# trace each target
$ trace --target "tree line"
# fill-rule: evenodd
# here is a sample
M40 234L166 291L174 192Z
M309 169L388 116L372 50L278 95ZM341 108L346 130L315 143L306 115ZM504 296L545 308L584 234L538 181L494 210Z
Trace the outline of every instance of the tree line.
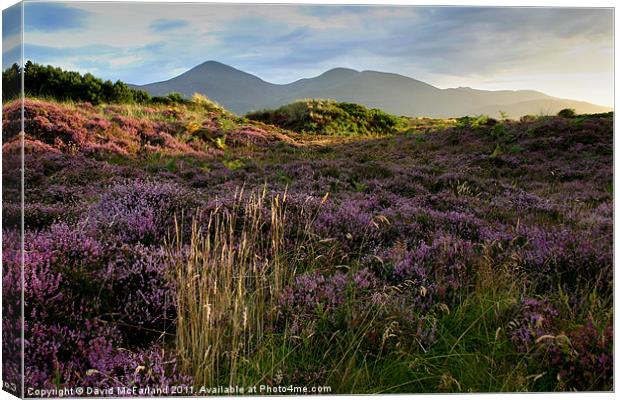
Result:
M24 90L26 96L41 97L50 97L62 101L68 100L89 102L93 104L108 103L138 103L142 104L153 103L182 103L188 101L177 93L172 93L165 96L150 96L146 91L131 88L125 83L119 80L115 82L100 79L89 73L83 74L73 71L67 71L50 65L44 66L27 60L23 68L24 78ZM21 90L21 69L18 64L14 64L3 71L3 100L19 97Z

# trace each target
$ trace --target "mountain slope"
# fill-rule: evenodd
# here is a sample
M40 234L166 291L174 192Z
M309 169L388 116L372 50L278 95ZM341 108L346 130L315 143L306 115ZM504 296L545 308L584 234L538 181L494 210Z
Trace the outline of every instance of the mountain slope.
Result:
M563 108L575 108L578 113L607 112L610 108L588 103L556 98L533 90L499 91L489 91L466 88L440 89L421 81L397 74L372 71L359 71L343 68L335 68L315 77L280 85L267 82L255 76L218 62L207 61L170 80L135 87L148 91L152 95L164 95L171 92L179 92L188 97L197 92L205 95L237 114L277 107L299 99L312 98L327 98L342 102L352 102L361 104L367 107L378 108L393 114L442 118L484 113L497 118L501 111L514 118L527 114L554 113Z
M214 61L209 61L195 67L180 75L169 80L136 87L142 88L155 96L165 95L171 92L177 92L189 97L197 92L203 94L209 93L210 98L236 113L241 113L252 108L256 104L262 104L268 98L275 94L275 85L264 81L257 77L234 68Z
M513 118L528 114L533 115L556 115L560 110L569 108L574 109L583 114L592 114L610 111L611 109L585 102L563 99L551 98L534 99L505 105L499 104L487 105L473 110L472 114L482 114L491 115L499 110L507 114Z

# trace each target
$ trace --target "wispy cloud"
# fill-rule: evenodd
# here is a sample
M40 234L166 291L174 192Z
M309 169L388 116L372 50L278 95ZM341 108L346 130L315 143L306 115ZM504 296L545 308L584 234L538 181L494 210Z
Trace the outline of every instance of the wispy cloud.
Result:
M150 24L150 29L155 32L163 32L176 29L182 28L190 25L188 21L180 19L157 19Z
M27 31L56 32L88 27L87 18L91 13L85 10L79 9L60 3L36 3L24 3L24 23L26 32Z

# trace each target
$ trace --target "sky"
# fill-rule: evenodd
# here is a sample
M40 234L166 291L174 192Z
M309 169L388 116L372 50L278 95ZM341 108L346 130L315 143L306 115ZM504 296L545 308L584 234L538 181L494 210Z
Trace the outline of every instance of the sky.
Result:
M25 3L24 20L24 59L93 74L102 78L142 84L169 79L205 61L216 60L255 75L271 83L287 83L303 78L312 77L336 67L399 73L443 88L465 86L486 90L533 89L555 96L614 106L613 10L598 8L504 8L458 7L281 5L126 3L38 3ZM19 27L10 9L3 12L3 67L10 65L19 53Z

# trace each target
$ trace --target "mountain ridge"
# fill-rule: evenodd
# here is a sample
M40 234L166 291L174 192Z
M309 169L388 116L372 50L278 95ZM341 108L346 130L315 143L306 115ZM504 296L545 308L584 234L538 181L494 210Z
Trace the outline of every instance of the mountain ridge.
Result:
M195 93L200 93L219 103L237 115L265 109L278 107L296 100L308 98L329 98L337 101L358 103L368 107L379 108L389 113L414 117L432 117L439 118L456 117L475 114L482 110L489 115L495 117L505 114L514 119L526 114L556 113L563 108L573 108L580 113L610 112L611 108L576 100L557 98L535 90L503 90L493 91L462 87L441 89L420 80L394 73L369 70L358 70L340 67L330 69L317 76L301 79L285 84L277 84L266 81L259 77L215 60L209 60L194 67L181 74L170 79L143 85L129 85L135 88L145 90L156 97L173 92L177 92L189 97Z

